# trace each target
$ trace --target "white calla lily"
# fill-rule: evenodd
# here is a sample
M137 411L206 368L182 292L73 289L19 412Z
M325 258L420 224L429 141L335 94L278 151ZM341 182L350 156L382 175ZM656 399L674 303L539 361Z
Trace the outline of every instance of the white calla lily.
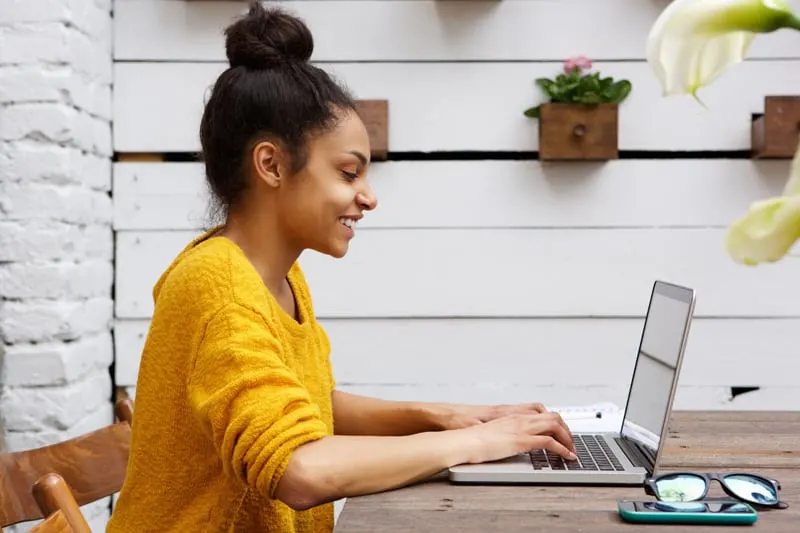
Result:
M697 90L710 83L729 67L743 60L756 34L772 32L782 28L800 29L800 19L794 15L787 0L674 0L661 14L652 28L648 37L646 54L648 62L661 83L664 95L692 94L697 99Z
M793 246L800 237L800 147L792 160L790 175L782 196L754 203L743 217L730 226L726 234L725 245L729 254L735 261L751 266L766 262L775 262L781 259Z

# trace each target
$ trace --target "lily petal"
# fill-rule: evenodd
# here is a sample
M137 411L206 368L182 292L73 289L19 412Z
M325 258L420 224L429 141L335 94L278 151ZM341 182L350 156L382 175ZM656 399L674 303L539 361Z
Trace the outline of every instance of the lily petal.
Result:
M751 266L766 262L776 262L786 254L800 237L800 195L767 199L753 204L744 217L735 222L727 231L725 239L725 246L729 254L735 261Z
M674 0L664 10L654 24L648 36L646 58L661 84L664 96L682 94L691 94L697 97L697 90L709 84L727 69L744 59L755 36L759 33L767 33L782 28L800 28L800 21L792 12L787 0Z

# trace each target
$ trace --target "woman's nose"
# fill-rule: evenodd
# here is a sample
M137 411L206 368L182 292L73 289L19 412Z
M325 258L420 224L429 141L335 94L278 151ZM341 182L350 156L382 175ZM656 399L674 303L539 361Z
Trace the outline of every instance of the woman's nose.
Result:
M358 193L357 198L357 202L360 207L365 210L373 210L377 205L377 199L371 187L368 183L364 182L361 189Z

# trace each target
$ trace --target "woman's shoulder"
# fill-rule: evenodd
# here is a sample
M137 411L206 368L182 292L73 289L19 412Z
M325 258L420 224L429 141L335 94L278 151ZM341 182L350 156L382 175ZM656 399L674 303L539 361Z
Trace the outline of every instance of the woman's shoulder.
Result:
M246 303L263 292L263 282L236 245L224 237L211 237L195 239L182 250L162 275L154 288L154 298L157 303L160 298L168 297L172 300L182 300L191 305L201 304L205 307L222 307L234 303Z

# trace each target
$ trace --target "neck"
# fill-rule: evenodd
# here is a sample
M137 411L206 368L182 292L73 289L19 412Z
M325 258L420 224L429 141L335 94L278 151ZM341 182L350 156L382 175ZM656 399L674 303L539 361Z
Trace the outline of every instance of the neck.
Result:
M225 227L221 234L239 246L261 277L269 291L276 295L281 294L285 289L285 280L290 269L299 257L301 250L295 248L284 238L277 224L270 220L257 220L258 217L248 216L239 212L231 212L227 219Z

